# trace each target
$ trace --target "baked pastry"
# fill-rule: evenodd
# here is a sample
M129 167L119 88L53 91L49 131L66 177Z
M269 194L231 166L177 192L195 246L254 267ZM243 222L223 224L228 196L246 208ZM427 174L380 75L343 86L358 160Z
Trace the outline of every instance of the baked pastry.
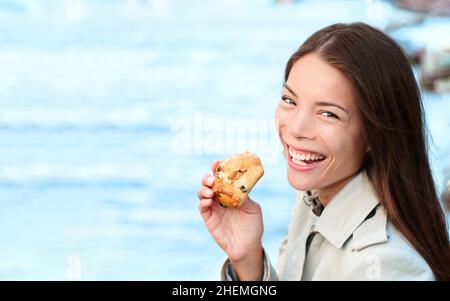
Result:
M245 153L232 156L219 162L219 163L214 173L215 177L215 181L212 189L215 193L215 197L219 203L226 207L240 207L245 201L248 195L258 180L263 176L264 172L261 162L258 156L250 152L245 152Z

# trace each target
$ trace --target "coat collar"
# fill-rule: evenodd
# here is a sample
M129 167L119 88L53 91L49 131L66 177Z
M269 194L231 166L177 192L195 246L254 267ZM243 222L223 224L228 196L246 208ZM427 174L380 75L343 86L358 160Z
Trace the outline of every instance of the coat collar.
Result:
M315 230L320 233L332 244L337 248L341 248L355 231L366 219L373 209L377 207L379 203L377 198L371 186L368 178L365 172L361 171L350 180L333 198L330 202L323 210L321 214L316 221ZM386 227L380 229L376 229L382 231L381 236L385 235Z

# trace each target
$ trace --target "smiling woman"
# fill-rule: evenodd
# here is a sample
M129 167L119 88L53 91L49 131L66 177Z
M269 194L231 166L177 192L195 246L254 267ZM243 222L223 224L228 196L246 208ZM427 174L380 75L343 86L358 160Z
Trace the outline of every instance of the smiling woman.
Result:
M284 90L276 110L277 128L287 162L287 176L291 186L299 191L287 237L282 241L277 271L273 268L261 243L263 228L261 207L250 199L242 207L227 209L218 206L211 189L214 178L204 177L199 193L201 214L210 233L229 257L222 269L222 278L232 280L450 280L450 247L443 211L439 203L430 168L425 140L426 135L421 98L411 67L401 48L384 33L363 23L331 25L313 34L291 57L286 65Z

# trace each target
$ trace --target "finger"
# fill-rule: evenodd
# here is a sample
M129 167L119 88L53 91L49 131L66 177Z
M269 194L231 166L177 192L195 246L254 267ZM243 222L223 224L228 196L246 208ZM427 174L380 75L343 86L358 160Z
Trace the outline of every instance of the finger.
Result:
M210 208L213 204L213 200L208 198L204 198L200 200L199 207L200 211Z
M202 179L202 185L205 186L212 187L214 183L215 177L211 175L205 175Z
M200 203L199 204L199 209L200 213L205 220L206 220L210 217L211 213L211 207L213 204L213 200L211 199L201 199Z
M214 196L214 192L208 187L206 186L202 186L198 192L198 195L199 199L208 198L210 199L211 198Z
M220 161L217 160L212 164L211 169L213 173L214 174L216 170L218 165L219 165Z

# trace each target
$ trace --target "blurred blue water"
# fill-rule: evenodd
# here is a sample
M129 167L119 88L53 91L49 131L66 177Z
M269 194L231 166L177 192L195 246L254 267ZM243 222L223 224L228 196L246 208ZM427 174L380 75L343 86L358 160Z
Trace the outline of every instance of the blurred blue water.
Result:
M304 1L291 5L275 5L274 1L183 1L179 0L127 1L0 1L0 243L0 279L165 280L184 280L217 279L224 255L207 233L197 211L196 193L202 175L209 172L209 165L221 155L175 155L173 147L173 122L180 119L191 120L196 112L219 118L255 118L271 120L279 95L284 65L289 56L309 34L330 23L360 20L382 25L386 18L369 20L365 1ZM286 180L284 163L280 159L266 163L266 174L252 193L253 198L262 204L266 230L263 243L275 261L278 244L286 231L294 195ZM435 145L432 155L438 184L442 185L444 168L450 164L450 150L448 136L450 107L448 96L425 94L426 106ZM312 13L321 10L320 18Z

